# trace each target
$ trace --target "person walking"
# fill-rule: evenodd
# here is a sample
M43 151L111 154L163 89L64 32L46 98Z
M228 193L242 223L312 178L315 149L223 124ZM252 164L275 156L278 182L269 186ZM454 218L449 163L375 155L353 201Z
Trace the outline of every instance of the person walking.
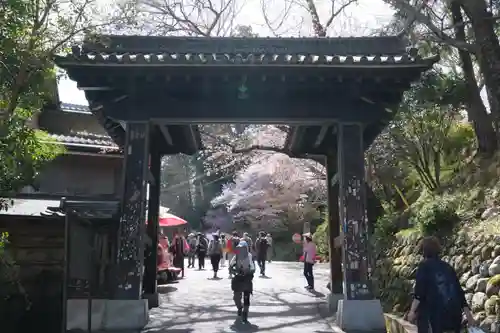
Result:
M194 233L190 233L187 238L187 242L189 246L188 257L188 268L194 268L196 253L196 249L197 241L196 236Z
M187 251L186 242L185 238L180 234L176 234L174 237L173 245L172 243L171 248L173 255L173 262L174 266L181 269L181 277L184 278L184 258Z
M215 280L217 277L217 273L219 269L219 263L221 259L223 251L223 248L221 243L219 234L215 233L214 232L213 237L213 238L210 242L208 248L208 254L210 258L214 274L213 277Z
M414 292L414 298L408 316L410 322L416 322L418 333L426 333L430 332L435 333L452 332L457 333L461 332L462 326L462 313L465 314L468 326L474 326L475 322L461 286L456 272L450 265L439 258L441 247L437 237L427 237L422 240L420 247L424 258L417 268Z
M267 256L268 263L271 263L272 259L273 251L273 241L272 237L270 233L267 233L266 237L268 245Z
M240 239L238 234L237 231L233 231L231 238L230 238L227 243L228 249L227 257L228 255L228 262L230 263L235 256L237 249L238 244L239 246ZM232 277L231 268L229 264L229 278L231 279Z
M222 253L220 261L220 267L225 267L225 263L227 252L227 246L226 235L223 233L221 233L220 236L220 240L222 247Z
M303 233L304 241L303 247L304 265L304 275L307 281L307 285L305 288L310 291L314 291L314 282L313 267L315 263L316 253L316 246L312 239L311 233Z
M205 268L205 258L207 253L208 247L208 243L206 237L200 232L198 232L197 237L196 251L198 259L198 264L199 270L201 270Z
M242 240L246 242L249 250L249 253L252 254L252 259L254 262L255 265L256 256L255 255L255 249L254 244L252 239L246 231L243 235Z
M259 236L255 242L256 256L257 263L259 267L261 276L265 276L266 261L269 247L265 232L261 231L260 233L259 231Z
M240 241L237 247L236 256L233 257L229 265L230 274L234 275L231 281L231 286L233 293L233 299L237 309L237 315L243 323L248 323L248 316L250 304L250 296L253 292L253 280L255 269L251 255L248 250L248 244L244 241Z

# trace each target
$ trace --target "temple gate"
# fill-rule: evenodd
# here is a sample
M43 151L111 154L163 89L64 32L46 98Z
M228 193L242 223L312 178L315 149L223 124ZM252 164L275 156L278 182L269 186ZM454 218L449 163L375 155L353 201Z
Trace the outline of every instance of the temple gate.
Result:
M157 306L156 275L156 253L144 259L143 240L146 208L151 222L157 220L158 210L160 160L162 155L181 153L192 154L203 147L196 125L206 123L255 123L286 124L292 127L285 146L291 156L324 155L327 161L332 294L330 300L333 309L338 308L338 323L342 329L364 331L385 328L380 302L375 299L370 277L370 263L364 179L364 151L391 120L405 90L436 62L437 58L422 59L399 37L323 38L208 38L120 36L92 36L80 46L73 47L72 53L56 59L56 63L63 68L85 93L91 109L111 135L123 148L125 155L121 208L112 296L114 306L122 306L128 328L140 328L148 319L140 317L144 306L142 284L151 306ZM147 231L153 242L157 240L157 226L149 222ZM146 203L146 185L149 181L150 187L149 203ZM142 268L144 263L146 270L143 279Z

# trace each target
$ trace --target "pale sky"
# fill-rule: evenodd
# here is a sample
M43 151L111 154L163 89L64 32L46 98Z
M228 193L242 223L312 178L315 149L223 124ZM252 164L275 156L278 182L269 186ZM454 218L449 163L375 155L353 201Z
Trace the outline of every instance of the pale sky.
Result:
M342 16L336 18L329 32L329 36L333 37L338 36L356 36L367 35L372 31L382 26L390 20L393 12L382 0L359 0L359 4L355 6L351 5ZM235 20L235 25L249 25L253 27L253 32L263 37L272 36L272 32L265 23L261 5L261 0L245 0ZM312 31L309 17L301 5L305 0L294 0L296 4L290 12L285 23L278 32L283 36L301 36L306 37L312 35ZM68 103L87 105L87 101L83 92L78 89L75 82L68 79L61 79L59 83L59 95L61 102ZM264 0L267 6L268 16L271 21L279 22L285 0ZM323 23L327 20L332 0L317 0L315 1ZM344 0L333 0L341 4Z

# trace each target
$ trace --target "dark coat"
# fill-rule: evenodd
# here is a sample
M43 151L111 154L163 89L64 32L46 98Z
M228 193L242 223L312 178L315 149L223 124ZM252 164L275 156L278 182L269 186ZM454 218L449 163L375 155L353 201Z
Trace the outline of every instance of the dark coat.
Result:
M248 292L252 293L253 291L253 279L254 275L255 274L251 273L249 274L245 274L235 275L232 279L231 283L231 287L233 292Z

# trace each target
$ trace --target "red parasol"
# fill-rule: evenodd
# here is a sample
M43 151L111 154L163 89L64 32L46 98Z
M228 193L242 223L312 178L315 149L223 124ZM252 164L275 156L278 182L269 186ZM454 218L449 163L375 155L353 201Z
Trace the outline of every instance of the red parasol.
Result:
M179 226L187 224L188 222L183 219L179 217L169 213L164 213L159 219L159 226L162 227L168 227Z

